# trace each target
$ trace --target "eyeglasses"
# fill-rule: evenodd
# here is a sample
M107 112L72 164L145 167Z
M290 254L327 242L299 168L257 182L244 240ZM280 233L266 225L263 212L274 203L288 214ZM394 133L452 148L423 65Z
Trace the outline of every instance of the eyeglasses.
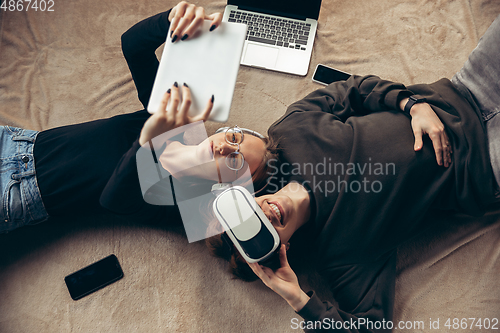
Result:
M225 129L225 139L228 144L235 146L237 146L237 150L231 153L226 156L225 161L227 167L232 170L237 171L243 168L245 160L243 154L239 152L240 148L240 144L243 142L244 138L243 130L237 126L236 126Z

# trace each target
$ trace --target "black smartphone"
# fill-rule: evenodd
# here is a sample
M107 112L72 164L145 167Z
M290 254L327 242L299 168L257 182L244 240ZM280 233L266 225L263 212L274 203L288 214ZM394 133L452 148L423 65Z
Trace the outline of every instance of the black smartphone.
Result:
M333 82L339 81L346 80L351 76L351 74L320 64L318 64L315 70L312 80L315 82L322 84L327 85Z
M116 256L113 254L71 274L65 277L65 282L68 288L70 294L73 300L77 300L110 284L122 278L123 276L123 272Z

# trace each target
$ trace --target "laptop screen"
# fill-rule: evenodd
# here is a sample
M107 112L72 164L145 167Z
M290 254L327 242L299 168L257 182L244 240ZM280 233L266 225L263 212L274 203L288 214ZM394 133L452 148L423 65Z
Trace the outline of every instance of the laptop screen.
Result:
M321 0L228 0L228 5L233 5L237 6L241 9L246 9L263 13L283 16L300 19L311 18L317 20L320 12Z

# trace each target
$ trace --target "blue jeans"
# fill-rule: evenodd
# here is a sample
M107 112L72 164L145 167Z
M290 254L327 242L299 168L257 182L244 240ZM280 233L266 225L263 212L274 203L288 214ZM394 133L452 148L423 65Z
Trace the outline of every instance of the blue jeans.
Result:
M500 14L481 38L477 46L472 52L461 70L452 78L452 82L462 94L472 100L478 107L485 124L488 141L490 158L493 171L497 184L500 184L500 117L496 116L500 113Z
M48 215L43 204L36 178L33 154L33 148L36 137L39 132L6 126L0 126L0 188L1 192L0 227L0 233L9 231L25 225L39 223L48 219Z

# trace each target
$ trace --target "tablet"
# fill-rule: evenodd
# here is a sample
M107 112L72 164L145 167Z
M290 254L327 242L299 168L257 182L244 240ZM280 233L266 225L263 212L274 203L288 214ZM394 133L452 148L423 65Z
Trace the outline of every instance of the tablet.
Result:
M174 82L178 82L179 86L185 83L191 88L192 102L188 115L193 116L201 114L213 94L215 98L214 107L208 119L217 122L226 122L228 118L241 58L247 28L246 24L222 22L218 28L211 32L209 30L212 21L205 20L202 26L194 36L187 40L171 43L171 37L167 37L147 109L151 114L158 110L162 96L172 86Z

